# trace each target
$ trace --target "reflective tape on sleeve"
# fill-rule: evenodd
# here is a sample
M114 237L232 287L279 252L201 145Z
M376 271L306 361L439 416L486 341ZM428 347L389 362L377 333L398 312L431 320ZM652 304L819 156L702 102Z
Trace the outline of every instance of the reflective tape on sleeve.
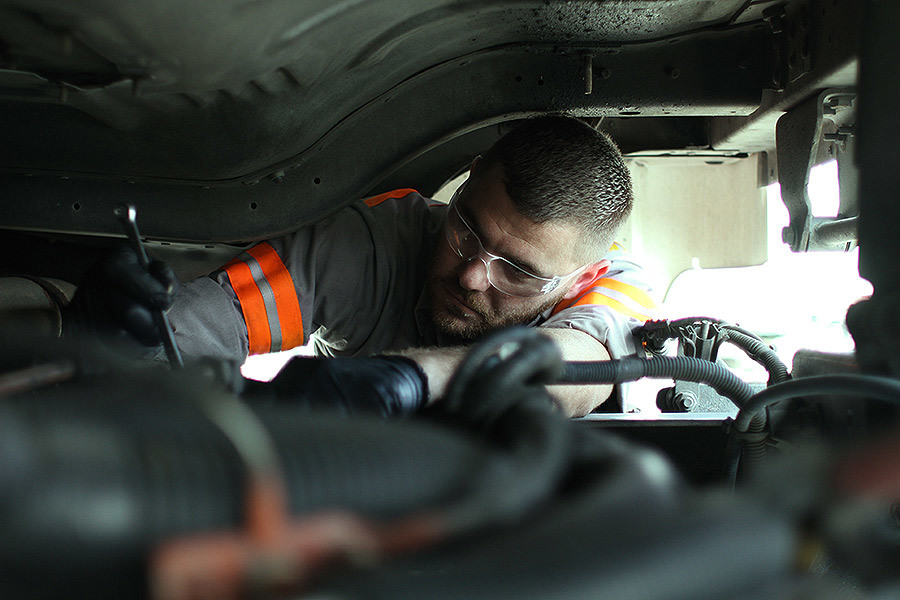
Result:
M644 290L605 275L594 280L578 297L560 302L553 310L553 314L572 307L590 305L600 305L607 306L626 316L645 322L651 318L656 309L656 303Z
M268 243L262 243L241 254L226 265L224 269L238 298L247 328L250 354L260 354L291 349L303 343L303 327L299 303L291 276L278 254Z

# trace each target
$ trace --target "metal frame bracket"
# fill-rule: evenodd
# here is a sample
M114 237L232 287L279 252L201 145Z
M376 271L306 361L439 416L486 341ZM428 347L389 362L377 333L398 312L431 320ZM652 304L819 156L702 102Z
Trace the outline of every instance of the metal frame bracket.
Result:
M828 89L789 110L778 121L776 127L776 140L779 181L781 185L782 200L789 212L790 223L782 232L783 240L795 252L831 250L846 251L856 246L858 240L857 229L858 204L856 167L852 160L855 133L856 93L851 89ZM826 217L813 216L808 189L810 168L830 158L837 159L839 167L840 191L840 206L838 215Z

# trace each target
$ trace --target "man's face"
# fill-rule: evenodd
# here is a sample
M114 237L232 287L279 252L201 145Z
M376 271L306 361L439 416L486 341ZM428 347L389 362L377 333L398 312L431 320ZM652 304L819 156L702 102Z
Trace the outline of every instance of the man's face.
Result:
M427 285L433 321L441 333L457 342L471 342L488 332L508 325L528 323L542 312L558 303L571 287L572 280L566 281L557 289L547 294L534 297L517 297L501 292L490 284L485 263L476 256L463 258L457 255L443 234L438 242ZM470 180L456 201L460 214L480 239L486 251L503 257L532 274L548 278L569 274L581 266L573 257L580 237L574 226L554 222L534 223L519 213L507 193L501 177L502 167L495 165L478 177Z

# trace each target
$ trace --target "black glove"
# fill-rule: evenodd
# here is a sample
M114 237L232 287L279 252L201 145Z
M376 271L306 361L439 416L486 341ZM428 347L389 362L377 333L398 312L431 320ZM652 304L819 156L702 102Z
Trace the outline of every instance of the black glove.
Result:
M160 261L152 261L147 269L143 268L135 251L125 244L116 247L112 253L91 268L69 305L63 311L63 335L91 335L104 337L131 338L148 347L156 346L162 343L161 335L154 321L153 311L170 308L179 283L170 266Z
M417 362L402 356L379 356L367 358L322 358L298 357L291 360L270 383L246 380L242 396L250 402L278 402L312 409L333 410L346 414L366 413L387 416L413 413L426 404L428 394L427 377Z

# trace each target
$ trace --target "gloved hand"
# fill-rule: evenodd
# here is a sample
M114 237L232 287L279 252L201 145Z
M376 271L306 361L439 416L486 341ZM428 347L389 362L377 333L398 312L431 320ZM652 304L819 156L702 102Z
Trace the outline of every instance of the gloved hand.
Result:
M364 413L388 416L412 413L426 404L428 391L427 378L421 367L413 360L400 356L378 356L355 358L323 358L299 357L292 359L270 383L246 380L242 397L251 403L266 402L287 403L312 409L335 410L344 414L359 414Z
M91 268L69 305L63 309L63 335L90 335L120 338L131 338L148 347L157 346L163 342L153 317L153 311L170 308L178 287L178 281L169 265L160 261L152 261L147 269L143 268L135 251L123 243Z

